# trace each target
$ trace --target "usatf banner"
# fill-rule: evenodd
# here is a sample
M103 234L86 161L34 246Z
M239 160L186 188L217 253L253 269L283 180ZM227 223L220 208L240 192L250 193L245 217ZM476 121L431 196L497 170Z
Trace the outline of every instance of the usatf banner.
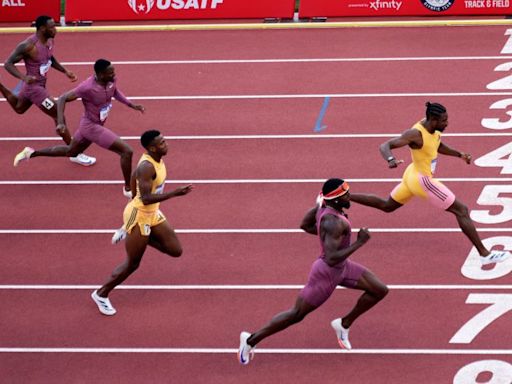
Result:
M512 0L300 0L299 17L307 18L312 17L373 16L438 16L471 15L512 15Z
M61 5L60 0L0 0L0 22L11 22L34 21L39 15L47 15L53 18L57 22L59 22Z
M65 16L66 21L91 20L158 20L181 19L216 19L239 18L293 18L295 0L67 0Z

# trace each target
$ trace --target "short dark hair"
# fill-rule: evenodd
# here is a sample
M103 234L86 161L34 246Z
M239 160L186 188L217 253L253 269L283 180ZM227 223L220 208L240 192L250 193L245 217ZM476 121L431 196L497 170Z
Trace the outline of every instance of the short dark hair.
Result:
M431 118L432 117L439 118L442 114L446 113L446 108L442 105L438 103L434 103L426 102L425 107L426 105L426 116L427 120Z
M155 138L161 134L158 130L148 130L143 133L140 138L141 144L144 148L148 149L148 148L151 144Z
M111 62L105 59L99 59L95 62L94 67L94 69L95 73L100 73L106 70L111 64Z
M322 188L322 194L325 196L329 194L331 192L335 190L339 187L344 183L343 179L336 178L332 178L327 180L324 184Z
M51 17L46 15L42 15L36 18L35 24L36 30L39 30L42 26L46 26L46 25L48 21L54 19Z

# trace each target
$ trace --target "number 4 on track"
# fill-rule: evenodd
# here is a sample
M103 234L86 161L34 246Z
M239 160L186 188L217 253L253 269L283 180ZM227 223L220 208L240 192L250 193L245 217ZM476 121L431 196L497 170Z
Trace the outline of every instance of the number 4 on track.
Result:
M502 167L500 174L512 174L512 142L507 144L487 154L486 154L475 160L475 165L482 167Z

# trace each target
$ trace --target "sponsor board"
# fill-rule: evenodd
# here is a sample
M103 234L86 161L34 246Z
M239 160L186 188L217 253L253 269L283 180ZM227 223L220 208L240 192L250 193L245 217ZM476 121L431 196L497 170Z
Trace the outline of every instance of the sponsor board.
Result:
M74 0L67 3L65 16L67 21L88 20L157 20L180 19L217 19L240 18L293 18L295 0L260 0L256 1L240 0L107 0Z
M512 0L300 0L299 17L304 18L312 17L375 16L428 16L483 15L512 15Z

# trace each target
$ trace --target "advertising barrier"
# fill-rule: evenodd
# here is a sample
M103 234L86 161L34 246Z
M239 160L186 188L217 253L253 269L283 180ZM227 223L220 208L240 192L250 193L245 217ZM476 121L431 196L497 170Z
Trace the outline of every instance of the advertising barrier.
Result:
M66 4L65 19L69 22L84 20L160 20L183 19L217 19L240 18L293 18L295 1L293 0L163 0L68 0Z
M34 21L39 15L47 15L52 17L58 23L60 19L61 4L59 0L0 0L0 22L13 22Z
M467 15L508 15L512 14L512 0L300 0L299 17L303 18L318 17L373 16L444 16Z

